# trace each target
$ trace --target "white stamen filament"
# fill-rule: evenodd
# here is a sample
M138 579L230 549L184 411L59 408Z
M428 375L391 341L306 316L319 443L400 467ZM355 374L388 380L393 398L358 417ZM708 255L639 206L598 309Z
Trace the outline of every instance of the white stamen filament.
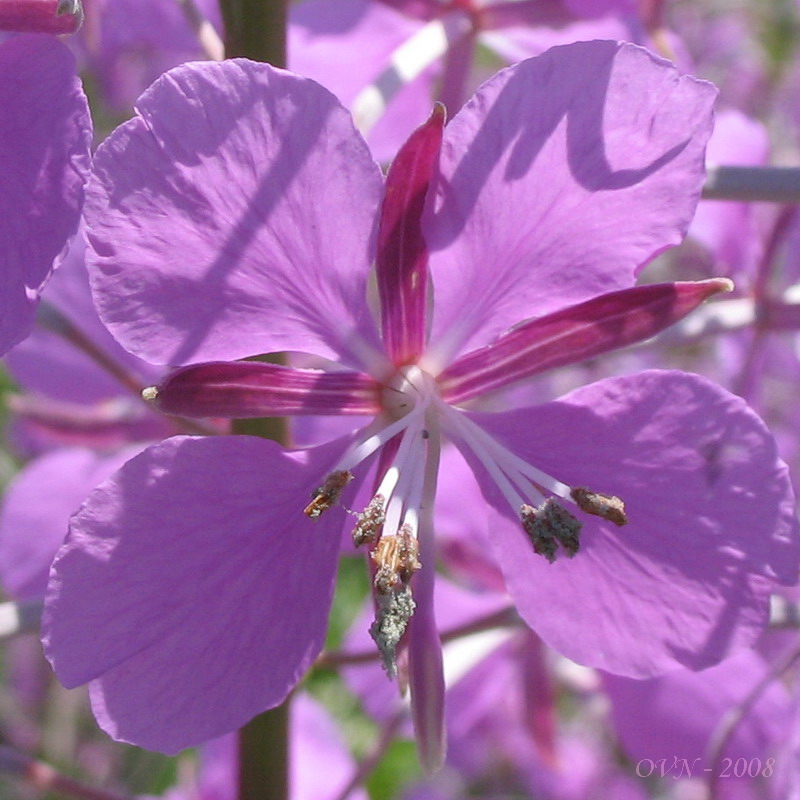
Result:
M461 439L473 452L484 466L516 514L519 508L527 502L517 491L483 444L481 440L475 437L469 427L463 425L464 417L456 411L448 413L445 418L453 431L455 439Z
M512 479L515 472L519 473L530 481L551 493L574 504L570 494L571 487L553 478L530 464L504 447L482 428L463 414L459 414L460 419L476 438L482 442L495 460Z
M427 455L426 451L430 438L426 440L422 437L421 430L418 439L419 452L414 467L411 471L412 477L407 497L405 499L405 510L401 524L409 526L416 538L419 525L419 516L426 470Z
M424 408L416 407L405 416L391 423L348 449L332 471L350 471L355 466L371 455L392 438L407 427L421 416Z
M399 530L403 516L403 512L412 496L412 490L417 480L424 472L424 441L422 437L422 419L417 424L413 425L405 432L401 446L408 440L409 444L404 455L403 463L399 462L400 450L393 464L397 466L400 476L396 486L388 503L384 528L384 535L394 535ZM421 493L421 484L417 491L417 506ZM413 531L416 535L416 525Z

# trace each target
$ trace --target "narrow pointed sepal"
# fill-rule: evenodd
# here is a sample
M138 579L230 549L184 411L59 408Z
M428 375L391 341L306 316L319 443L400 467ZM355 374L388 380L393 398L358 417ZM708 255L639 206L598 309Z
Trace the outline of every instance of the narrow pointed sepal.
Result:
M439 380L443 398L450 404L460 403L476 396L501 389L513 383L552 368L576 363L650 338L682 319L711 296L733 289L733 283L724 277L701 281L666 283L642 286L609 293L524 323L507 332L492 344L474 351L459 359L441 374Z
M167 377L159 386L146 389L143 396L165 413L192 418L219 417L238 419L290 415L336 414L363 415L376 414L380 407L375 383L369 376L354 372L327 372L292 368L261 362L208 362L179 369Z
M412 362L422 351L425 338L425 314L427 283L427 249L421 230L421 218L431 179L436 174L445 121L445 107L437 103L428 121L417 129L399 151L388 172L378 234L377 276L382 312L382 331L388 353L396 364Z
M433 774L441 768L446 757L445 686L442 647L437 627L434 605L434 588L435 572L431 569L423 569L415 576L414 589L417 606L409 627L408 643L409 651L409 680L413 724L420 763L427 774ZM433 558L428 558L428 563L433 564Z

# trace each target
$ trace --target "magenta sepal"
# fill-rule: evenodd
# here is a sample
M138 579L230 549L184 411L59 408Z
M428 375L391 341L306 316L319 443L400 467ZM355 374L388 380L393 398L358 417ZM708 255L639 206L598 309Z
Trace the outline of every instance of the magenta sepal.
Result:
M162 412L186 417L224 417L236 419L291 415L375 415L380 409L376 382L367 375L354 372L325 372L290 368L262 362L210 362L182 368L168 376L157 388L153 401Z
M681 319L710 297L721 292L730 291L733 286L728 279L719 278L702 281L654 284L609 293L521 324L502 336L492 344L474 351L459 359L440 374L439 381L443 399L450 404L457 404L479 395L501 389L515 382L552 368L572 364L648 339Z
M0 30L24 33L70 34L77 31L83 21L83 12L80 0L0 0Z
M437 168L445 121L445 107L437 103L427 122L417 129L399 151L388 172L379 226L376 271L382 311L382 331L386 349L395 364L409 363L421 355L425 342L425 318L428 252L422 233L420 222L430 181Z

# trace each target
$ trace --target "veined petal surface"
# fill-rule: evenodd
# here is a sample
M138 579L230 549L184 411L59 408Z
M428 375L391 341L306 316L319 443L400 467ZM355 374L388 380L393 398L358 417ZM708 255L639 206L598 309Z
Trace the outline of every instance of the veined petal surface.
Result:
M482 346L516 323L632 284L635 270L658 253L681 240L692 217L704 176L703 156L712 121L713 86L679 74L670 64L633 45L597 40L557 48L503 71L486 83L446 128L441 161L441 180L422 226L429 245L436 303L431 336L432 349L444 365L456 354Z
M246 59L222 62L184 64L160 78L138 101L138 116L118 128L98 151L87 201L88 257L95 299L104 322L129 350L151 362L177 365L206 360L227 360L282 350L296 350L361 365L359 354L378 339L366 301L367 270L374 256L376 219L384 180L347 112L333 96L315 82Z
M653 371L604 380L572 392L557 402L506 413L469 415L500 442L530 463L571 486L618 496L624 501L629 524L619 528L574 509L583 524L580 552L572 559L559 558L552 565L536 554L520 523L478 462L467 453L489 502L498 510L489 522L494 548L510 593L524 619L548 644L577 662L631 677L647 677L682 666L702 670L754 641L768 620L770 592L777 582L795 583L800 550L792 489L770 433L744 401L700 377L679 372Z
M30 334L41 290L66 249L77 228L89 166L92 129L87 102L76 74L74 58L67 48L53 37L42 35L19 35L0 44L0 249L0 355Z
M69 687L92 680L93 707L100 724L112 737L170 754L239 727L254 715L281 702L323 647L335 576L344 511L335 508L314 523L302 514L310 493L343 450L342 440L307 451L287 454L272 442L252 437L176 437L144 451L93 492L73 519L69 537L53 563L44 622L45 650L58 676Z

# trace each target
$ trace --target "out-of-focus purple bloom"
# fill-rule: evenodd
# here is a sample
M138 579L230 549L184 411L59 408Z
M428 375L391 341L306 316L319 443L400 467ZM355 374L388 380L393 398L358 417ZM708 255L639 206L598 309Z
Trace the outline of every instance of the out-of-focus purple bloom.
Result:
M80 0L0 0L0 31L9 31L25 33L72 34L79 28L83 18L83 12Z
M307 694L301 693L293 698L290 709L289 744L290 784L288 800L334 800L341 797L356 769L356 765L343 741L339 730L325 709ZM164 800L235 800L238 796L239 770L237 735L227 735L205 744L199 751L200 766L195 785L189 788L176 788L164 795ZM366 800L367 794L363 788L355 788L346 795L354 800Z
M0 579L4 591L17 601L34 600L44 596L52 559L66 536L69 518L89 492L139 451L141 447L128 447L108 456L83 448L63 448L38 458L22 470L6 490L0 517Z
M137 97L161 74L180 63L205 57L223 58L223 53L216 32L222 29L218 0L116 0L85 0L86 21L78 36L72 42L80 60L96 79L104 100L113 110L127 112Z
M80 230L61 265L48 284L38 315L38 323L29 337L8 353L6 363L10 373L22 391L8 398L12 412L11 438L18 452L27 457L61 446L77 446L109 451L133 441L154 441L180 431L179 425L142 403L140 389L163 376L163 368L146 363L127 352L114 340L100 321L92 301L85 263L85 238Z
M712 275L730 274L736 281L736 290L718 302L708 305L661 338L660 343L680 345L670 350L662 346L659 355L670 363L686 365L686 341L693 342L691 368L710 377L743 397L767 421L777 438L781 454L793 470L800 469L797 405L793 400L800 382L800 360L797 355L800 324L800 260L797 256L800 239L800 220L795 207L705 200L700 202L684 245L672 252L666 263L671 278L705 278ZM764 165L771 159L765 127L737 112L729 111L720 113L707 151L710 164ZM643 354L638 365L652 363L653 355Z
M726 746L720 753L711 754L712 739L729 713L746 700L769 674L769 664L755 651L746 651L702 672L679 670L659 677L637 681L606 674L604 682L612 702L612 722L627 755L635 762L646 759L655 762L665 758L670 766L685 759L695 777L706 778L705 768L718 773L724 768L723 757L732 761L760 759L761 765L778 750L789 734L793 705L788 690L776 679L770 683L732 731ZM758 777L739 774L729 771L728 779ZM668 778L691 777L690 773L676 776L674 769ZM719 763L711 763L712 754L717 756Z
M558 49L499 73L446 127L438 110L401 150L385 180L340 102L313 82L249 61L188 65L170 72L141 98L138 116L118 129L98 151L87 213L94 294L104 322L131 351L154 362L218 361L185 367L149 393L163 410L200 416L369 415L373 420L354 435L296 453L255 437L174 438L145 451L89 496L54 564L45 619L46 652L66 685L90 682L95 715L112 736L170 752L230 730L285 697L322 648L345 515L338 502L357 509L355 540L371 548L378 610L372 633L393 673L398 649L407 652L415 728L424 764L433 769L443 756L441 655L433 608L433 504L442 436L455 440L476 473L490 521L491 548L522 616L546 642L577 660L636 677L683 666L705 667L753 640L766 620L770 587L795 580L798 550L791 489L768 432L743 402L697 376L661 371L600 382L547 405L490 415L465 410L469 401L535 374L637 341L676 321L728 282L630 287L640 266L683 236L700 190L713 91L633 45L594 41ZM309 353L336 363L321 371L234 360L280 350ZM374 262L380 315L377 324L366 291ZM429 277L436 301L428 311Z
M494 63L511 63L540 54L552 46L581 40L604 39L640 40L629 24L634 4L625 0L566 0L527 0L523 2L496 2L492 0L458 0L449 3L436 0L307 0L290 7L289 66L298 73L313 78L332 90L353 112L358 128L364 132L377 159L388 162L411 131L426 119L433 99L442 102L452 116L476 87L492 73L476 57L477 47L486 47ZM344 51L351 55L346 65L338 55Z
M0 355L30 334L41 290L64 254L77 228L89 166L92 129L88 106L75 71L74 59L63 44L49 36L19 35L0 44L0 140L4 144L0 153Z

